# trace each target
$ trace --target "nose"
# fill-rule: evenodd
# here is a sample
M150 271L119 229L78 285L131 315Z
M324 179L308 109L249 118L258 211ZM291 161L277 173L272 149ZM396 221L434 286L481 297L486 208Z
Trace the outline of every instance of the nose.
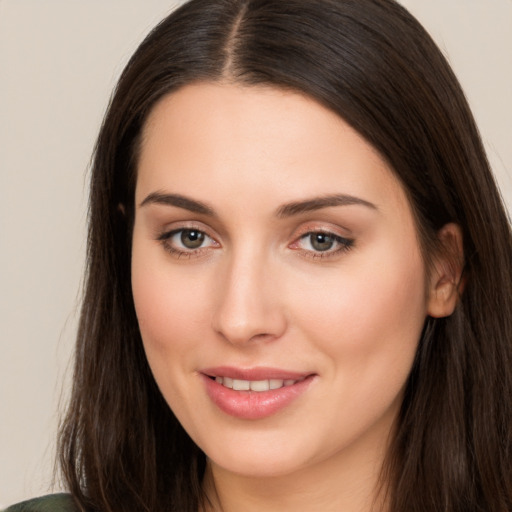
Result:
M282 336L286 329L287 323L283 302L278 283L275 277L276 271L266 264L264 258L253 255L234 259L218 274L218 292L213 317L213 329L228 342L234 345L243 345L250 342L275 340Z

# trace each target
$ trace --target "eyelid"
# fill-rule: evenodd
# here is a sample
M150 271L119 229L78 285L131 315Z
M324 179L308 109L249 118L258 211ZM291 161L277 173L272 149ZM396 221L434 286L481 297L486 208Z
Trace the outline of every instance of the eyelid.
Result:
M293 239L296 240L306 235L313 233L323 233L338 237L345 239L350 239L354 237L354 236L351 230L343 226L335 225L329 222L310 222L301 225L292 235Z
M167 237L171 234L184 230L194 230L199 231L203 233L216 241L218 237L212 233L212 229L208 226L201 222L195 221L177 221L175 222L171 222L166 224L161 227L156 227L154 234L154 238L157 240Z
M206 237L216 243L219 243L216 240L207 233L205 231L194 228L191 228L186 227L182 228L179 228L162 233L158 236L157 240L161 241L168 240L172 238L178 234L184 231L195 231L201 233Z

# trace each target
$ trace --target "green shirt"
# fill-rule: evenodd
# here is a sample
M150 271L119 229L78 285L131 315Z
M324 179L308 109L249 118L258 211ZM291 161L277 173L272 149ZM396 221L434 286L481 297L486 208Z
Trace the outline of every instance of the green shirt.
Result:
M47 496L33 499L8 507L4 512L79 512L69 494L55 494Z

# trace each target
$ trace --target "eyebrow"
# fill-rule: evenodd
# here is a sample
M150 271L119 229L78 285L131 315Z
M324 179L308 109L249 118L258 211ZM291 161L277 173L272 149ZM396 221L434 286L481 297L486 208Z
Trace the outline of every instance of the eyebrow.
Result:
M280 207L277 211L277 216L281 218L288 217L296 215L329 207L342 206L359 205L378 211L378 207L374 204L361 198L344 194L335 194L326 196L313 198L286 204Z
M177 194L174 194L158 192L153 192L146 197L140 204L141 207L151 204L158 204L177 207L188 210L195 213L214 217L215 215L214 209L202 202Z
M329 207L359 205L378 211L378 208L372 203L361 198L345 194L336 194L320 197L316 197L300 201L291 202L283 205L277 209L276 214L277 218L285 218ZM216 216L214 209L210 206L204 203L179 194L175 194L159 192L152 192L140 204L140 208L149 204L158 204L177 207L196 213L213 217Z

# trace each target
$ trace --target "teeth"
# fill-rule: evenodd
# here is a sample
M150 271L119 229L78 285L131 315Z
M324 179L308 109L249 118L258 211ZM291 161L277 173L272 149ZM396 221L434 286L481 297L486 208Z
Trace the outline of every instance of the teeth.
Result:
M228 388L238 391L250 391L261 392L278 389L285 386L290 386L304 379L297 380L287 379L286 380L280 379L275 379L256 381L251 381L218 376L214 378L216 382Z
M262 381L251 381L250 384L250 390L260 392L264 391L268 391L270 388L269 382L268 380L264 380Z
M269 386L271 390L276 389L283 387L283 385L284 381L280 379L270 379L269 382Z
M233 390L242 391L248 391L250 388L250 381L235 379L233 381Z

